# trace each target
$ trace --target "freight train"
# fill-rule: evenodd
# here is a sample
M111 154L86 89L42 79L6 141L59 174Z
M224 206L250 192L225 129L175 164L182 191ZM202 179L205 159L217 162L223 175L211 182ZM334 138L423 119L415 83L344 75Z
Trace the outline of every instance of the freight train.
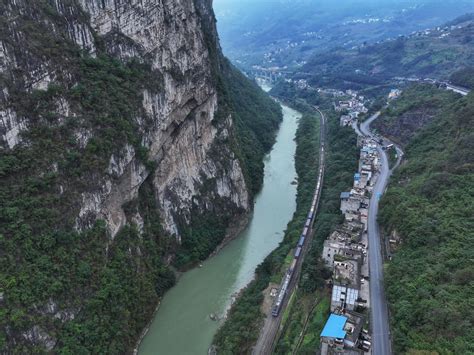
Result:
M321 183L324 170L322 166L320 166L316 187L312 202L311 207L304 225L303 230L298 241L293 259L291 264L283 278L272 308L272 316L278 317L285 299L291 280L296 272L297 262L301 256L305 242L308 238L309 231L314 221L320 191ZM324 154L324 145L321 149L321 154Z

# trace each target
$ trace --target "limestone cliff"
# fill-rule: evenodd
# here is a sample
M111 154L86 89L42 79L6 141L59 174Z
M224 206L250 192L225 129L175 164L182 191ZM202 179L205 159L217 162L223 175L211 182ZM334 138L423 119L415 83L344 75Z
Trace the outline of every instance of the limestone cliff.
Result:
M29 352L33 349L52 351L121 353L128 351L149 317L158 298L173 281L168 265L177 253L181 266L206 257L224 236L226 228L250 211L252 198L249 156L238 147L244 131L253 133L250 141L258 145L258 133L246 128L243 118L235 128L231 92L223 83L229 65L221 54L210 0L37 0L6 0L0 6L0 180L0 255L2 273L0 277L0 304L5 311L0 313L0 349ZM278 113L273 107L266 110L272 124L268 129L271 133L278 123Z
M230 119L219 127L213 125L217 102L216 89L212 82L210 55L194 5L189 1L137 1L129 2L82 0L79 7L67 2L57 1L49 5L65 20L62 36L66 36L92 56L98 56L98 40L107 53L123 61L137 58L149 64L159 82L160 90L156 87L142 90L142 110L133 118L137 125L142 145L149 150L148 159L158 162L154 177L157 199L162 210L165 230L180 235L174 215L179 211L184 217L190 210L193 196L206 179L216 178L215 193L230 200L235 206L246 210L248 206L248 197L240 166L230 150L223 150L219 158L226 162L229 171L222 171L215 160L208 158L208 153L218 137L225 138L231 125ZM124 144L123 148L111 155L106 176L98 187L95 183L94 191L84 191L81 195L81 205L77 220L78 229L87 227L97 218L104 218L113 237L127 221L121 207L124 203L136 198L139 187L150 173L136 158L134 146ZM22 51L28 44L13 48L3 41L3 71L7 73L17 69L26 70L21 79L15 76L14 80L31 89L46 89L62 77L72 75L67 68ZM19 116L9 102L8 85L4 90L1 112L4 144L11 149L21 142L21 131L28 129L29 118ZM67 118L78 115L67 99L59 98L57 104ZM21 44L24 33L12 23L9 27L11 38L18 35ZM18 2L12 2L6 10L6 15L14 16L14 11L22 7ZM77 138L84 146L90 138L87 132L77 132ZM44 28L54 32L56 26L45 19ZM151 123L145 130L141 123L147 120ZM30 10L25 2L22 8L26 11ZM89 16L81 21L79 14ZM75 78L68 84L74 86Z

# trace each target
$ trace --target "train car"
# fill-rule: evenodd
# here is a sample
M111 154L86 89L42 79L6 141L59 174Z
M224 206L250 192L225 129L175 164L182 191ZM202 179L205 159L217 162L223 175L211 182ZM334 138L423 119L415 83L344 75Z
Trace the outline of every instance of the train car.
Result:
M309 212L307 218L308 219L312 219L313 217L313 213Z
M272 315L273 317L277 317L279 314L279 309L280 307L276 305L274 305L272 309Z
M287 273L284 278L282 282L282 285L279 291L276 299L274 304L272 308L272 316L277 317L279 314L285 296L292 276L292 272L291 274Z
M311 218L309 218L306 220L305 227L309 227L311 223Z
M299 240L298 245L298 246L302 247L300 246L303 246L305 240L305 236L303 235L302 235Z
M297 258L300 256L302 248L299 246L298 246L296 250L294 255L296 259Z
M308 230L308 228L304 228L303 233L301 233L305 236L307 236Z

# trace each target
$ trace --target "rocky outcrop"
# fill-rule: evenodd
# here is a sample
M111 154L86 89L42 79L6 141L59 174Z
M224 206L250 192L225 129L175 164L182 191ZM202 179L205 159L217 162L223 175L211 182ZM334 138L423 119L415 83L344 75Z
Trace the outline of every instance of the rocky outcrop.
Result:
M424 127L431 123L435 116L439 113L439 109L431 107L420 107L404 112L395 119L393 118L384 118L375 122L374 127L380 131L383 135L404 146L414 137L414 135Z
M155 258L158 252L147 253L146 245L173 245L162 263L167 263L184 238L183 232L198 215L210 214L227 222L247 213L252 205L240 161L232 144L235 134L232 114L220 112L216 74L221 57L211 1L171 0L55 0L32 2L25 0L7 0L0 7L0 81L3 85L0 95L0 154L9 157L0 170L1 183L14 184L18 205L0 213L2 241L19 238L18 255L10 257L18 262L17 270L4 258L12 280L23 277L31 265L24 259L37 253L45 256L44 264L55 268L38 270L38 274L54 277L62 272L64 259L70 256L65 267L75 271L79 262L82 285L62 289L71 274L56 283L45 277L39 280L55 291L54 300L48 291L37 292L37 280L30 280L22 286L15 285L13 280L1 294L8 313L21 308L21 321L0 323L6 334L5 342L7 351L29 352L37 347L50 352L65 345L57 334L71 335L68 322L81 322L85 312L104 300L101 289L109 290L110 278L119 283L122 279L110 277L112 268L121 266L108 260L119 255L129 262L124 268L140 275L150 271L149 279L138 286L154 292L147 309L151 308L162 288L157 282L165 278L170 287L169 276ZM132 224L143 236L150 221L140 210L143 184L152 182L146 196L152 199L164 231L160 238L169 238L172 242L159 242L155 233L146 239L126 240L130 245L125 253L118 247L112 252L117 235ZM106 239L92 239L94 250L73 246L74 242L88 244L90 240L83 236L98 226L98 221L105 221ZM116 93L107 91L108 84L122 90L115 100L98 100L97 96ZM113 105L122 100L127 100L122 113L101 105ZM60 256L50 257L52 246L60 244ZM23 229L17 235L12 221L15 217ZM42 205L29 214L28 203ZM133 322L136 328L143 323L144 315ZM28 164L14 165L26 158L32 161ZM133 82L135 73L144 79L139 82ZM43 214L52 221L42 224ZM129 321L120 319L122 326L128 326ZM121 316L133 314L128 308ZM97 294L96 302L86 302ZM145 260L148 254L154 255L152 260ZM38 199L31 202L28 193ZM76 326L74 332L86 329ZM121 135L114 139L110 132ZM135 330L127 337L134 338Z
M105 43L106 51L122 61L137 59L150 64L161 89L154 92L143 90L143 115L136 117L143 145L149 149L149 159L157 163L154 179L156 198L161 208L164 226L167 231L178 236L180 232L174 217L178 212L184 215L190 214L193 201L201 199L196 193L205 181L221 175L215 182L214 192L245 212L248 208L248 195L240 166L229 147L222 147L221 156L208 157L209 152L218 137L228 135L232 122L231 117L219 126L212 125L217 108L217 95L211 72L209 45L205 40L201 25L202 20L192 1L113 1L81 0L79 7L65 1L57 0L51 4L64 21L62 31L79 47L94 57L97 53L98 41ZM81 201L76 221L76 229L90 228L97 218L106 219L112 238L127 222L121 206L137 197L138 189L150 172L135 157L133 146L127 145L111 157L108 171L97 185L81 193ZM6 73L20 67L27 73L21 78L14 78L29 89L44 90L73 73L68 73L68 68L55 65L35 55L15 50L4 44L2 54L2 68ZM28 128L28 117L21 117L10 107L7 92L4 93L0 108L0 130L5 148L13 149L21 140L21 132ZM13 1L7 7L12 17L19 9L28 11L28 3ZM93 132L76 132L81 146L85 147ZM12 36L24 37L23 32L12 23L9 27ZM75 114L64 99L60 106L64 115ZM222 173L215 161L232 161ZM53 30L58 26L47 19L37 18ZM208 17L213 12L209 10L210 4L200 3L201 10L206 9ZM146 128L139 125L145 121L152 122Z

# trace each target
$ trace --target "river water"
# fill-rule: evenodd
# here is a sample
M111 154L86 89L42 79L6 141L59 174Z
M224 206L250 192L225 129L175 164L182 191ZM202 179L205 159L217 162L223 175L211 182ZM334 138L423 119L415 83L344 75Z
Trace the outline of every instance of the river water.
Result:
M175 286L166 293L147 334L140 345L139 355L183 355L192 354L205 355L222 320L214 321L210 319L210 313L222 318L230 305L233 295L249 283L253 277L255 269L272 250L276 248L283 237L283 233L296 208L296 186L291 184L296 176L294 157L296 146L294 139L300 114L286 106L282 106L284 115L273 150L265 157L265 176L262 191L256 196L253 216L247 228L234 240L213 257L204 262L201 268L196 268L183 274Z

